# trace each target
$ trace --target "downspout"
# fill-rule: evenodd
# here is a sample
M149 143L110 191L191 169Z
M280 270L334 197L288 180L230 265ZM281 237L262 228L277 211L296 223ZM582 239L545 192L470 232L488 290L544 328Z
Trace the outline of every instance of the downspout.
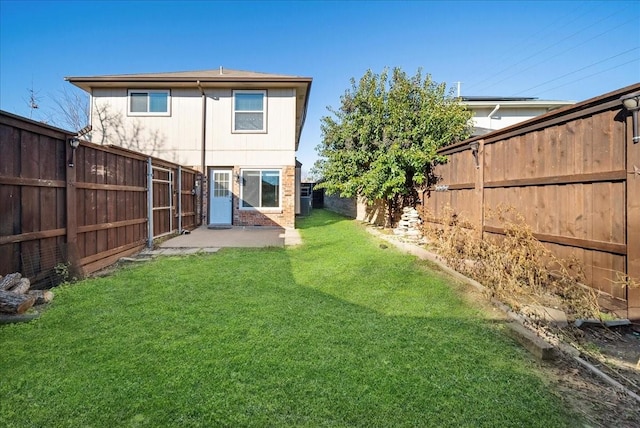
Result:
M488 116L489 122L489 129L493 129L491 125L492 125L491 120L492 120L492 116L495 115L500 108L502 106L499 104L498 103Z
M201 192L200 199L200 210L202 218L202 223L205 224L207 222L204 210L204 182L207 178L206 165L206 155L205 157L206 149L206 96L203 88L199 80L197 80L196 83L201 93L202 103L202 112L201 147L201 157L202 179L202 184L200 187Z

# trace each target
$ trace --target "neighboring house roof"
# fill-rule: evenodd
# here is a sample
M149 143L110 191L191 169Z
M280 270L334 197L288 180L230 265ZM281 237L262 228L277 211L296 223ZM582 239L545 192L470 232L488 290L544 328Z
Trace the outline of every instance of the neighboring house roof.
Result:
M612 106L616 106L621 105L620 97L630 93L640 91L640 83L636 83L617 90L600 96L576 103L571 103L566 106L532 118L522 122L497 130L492 130L490 133L482 135L475 135L465 140L443 147L438 150L438 154L446 154L462 146L467 146L472 142L482 139L492 141L512 135L526 132L530 129L535 129L543 124L546 126L551 126L559 122L570 120L564 118L573 115L580 115L582 111L587 111L608 102Z
M515 97L493 96L462 96L461 99L463 101L519 101L536 100L536 97Z
M507 107L517 107L524 108L528 107L535 108L543 108L554 109L574 104L574 101L552 100L540 100L534 97L521 97L487 96L461 96L461 102L469 107L476 107L480 108L487 107L494 107L498 104Z
M472 131L472 137L484 135L494 130L494 124L490 123L492 118L497 112L499 116L506 108L512 111L506 115L512 120L522 121L527 119L527 116L532 117L570 105L574 104L574 101L540 100L534 97L483 96L462 96L459 101L474 113L474 127ZM514 114L514 109L522 113ZM498 126L499 129L509 124ZM492 128L486 127L488 124Z
M221 88L295 88L297 93L296 112L296 150L305 121L312 79L311 77L306 77L227 69L221 67L214 70L188 71L156 73L125 74L75 77L64 77L67 81L91 94L93 88L117 87L138 88L175 88L180 87Z

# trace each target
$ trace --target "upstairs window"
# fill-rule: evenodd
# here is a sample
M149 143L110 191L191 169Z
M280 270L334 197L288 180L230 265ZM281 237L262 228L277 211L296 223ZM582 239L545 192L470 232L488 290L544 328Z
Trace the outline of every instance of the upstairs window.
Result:
M233 92L233 128L234 132L243 132L253 133L266 132L266 91L262 90L237 90Z
M170 116L170 90L140 90L136 89L128 91L128 114L134 116Z

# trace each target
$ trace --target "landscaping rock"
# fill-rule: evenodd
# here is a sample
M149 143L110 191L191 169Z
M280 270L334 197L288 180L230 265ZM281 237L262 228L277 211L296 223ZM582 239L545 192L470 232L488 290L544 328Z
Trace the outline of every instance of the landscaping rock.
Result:
M397 236L405 239L411 242L419 242L422 238L422 233L420 229L421 220L418 212L416 209L409 207L405 207L397 228L393 229L393 233Z

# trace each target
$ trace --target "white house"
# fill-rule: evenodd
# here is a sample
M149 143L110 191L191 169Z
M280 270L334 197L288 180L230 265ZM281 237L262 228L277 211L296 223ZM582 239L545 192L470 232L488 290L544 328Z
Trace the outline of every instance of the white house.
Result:
M209 184L203 208L209 225L269 226L294 227L296 200L299 195L299 166L296 174L296 152L305 120L312 78L232 70L220 68L216 70L186 72L70 77L65 79L89 93L91 100L91 141L100 144L114 144L196 168L206 175Z
M460 101L470 109L473 113L474 129L473 136L482 135L494 130L501 129L546 113L565 106L575 104L571 101L540 100L530 97L499 97L477 96L462 96Z

